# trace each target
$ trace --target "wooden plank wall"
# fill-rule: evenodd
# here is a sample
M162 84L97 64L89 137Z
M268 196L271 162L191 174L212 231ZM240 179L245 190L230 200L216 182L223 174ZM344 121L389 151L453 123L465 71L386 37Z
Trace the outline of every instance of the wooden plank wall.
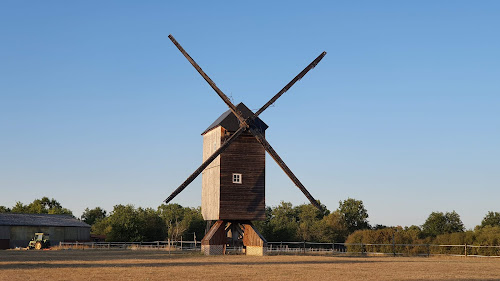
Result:
M261 144L251 135L244 133L228 147L226 151L221 154L220 165L220 206L219 219L230 220L265 220L265 151ZM232 173L238 173L242 174L242 184L237 184L232 182Z
M266 240L251 223L247 224L244 224L244 228L243 243L246 246L258 246L262 247L267 246L267 242Z
M226 222L220 220L214 223L214 224L210 229L202 240L201 243L203 245L225 245L227 242L227 235L225 230Z
M219 220L220 184L220 162L221 156L218 156L202 173L202 214L205 220ZM223 128L220 126L215 128L203 135L203 162L208 158L220 147Z

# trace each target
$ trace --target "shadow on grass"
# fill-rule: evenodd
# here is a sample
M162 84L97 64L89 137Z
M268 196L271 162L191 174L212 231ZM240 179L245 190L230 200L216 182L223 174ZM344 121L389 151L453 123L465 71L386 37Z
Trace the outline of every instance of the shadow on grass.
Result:
M14 262L1 265L0 270L3 269L36 269L47 268L51 269L74 268L127 268L166 267L194 267L217 266L258 266L293 265L308 265L312 266L317 265L332 264L351 264L374 263L378 263L382 261L368 260L344 260L334 259L327 261L224 261L220 262L202 261L184 262L179 259L162 262L130 263L118 263L114 262L96 263L66 263L42 262L36 263Z
M221 256L205 256L198 252L189 253L181 252L156 251L150 250L145 251L135 250L59 250L55 251L0 251L0 269L49 268L73 268L110 267L161 267L184 266L229 265L262 265L313 264L342 264L400 262L408 263L415 262L420 262L424 259L416 258L415 261L391 259L382 259L379 257L351 257L345 256L311 255L307 257L321 257L326 259L320 261L316 260L305 260L287 261L286 258L301 257L305 257L305 255L292 256L293 255L270 255L268 259L255 260L241 259L245 255L228 255L224 256L224 260L220 260ZM283 257L285 260L271 260L277 257ZM198 260L187 262L184 260L193 258ZM135 261L141 260L141 262L133 263ZM233 256L235 260L231 260Z
M130 260L134 259L153 260L173 258L181 258L201 256L199 252L193 253L177 252L173 251L170 253L167 251L151 251L121 250L54 250L38 251L34 250L24 251L8 250L6 251L0 251L0 262L9 262L18 261L22 262L67 261L93 261L116 260Z

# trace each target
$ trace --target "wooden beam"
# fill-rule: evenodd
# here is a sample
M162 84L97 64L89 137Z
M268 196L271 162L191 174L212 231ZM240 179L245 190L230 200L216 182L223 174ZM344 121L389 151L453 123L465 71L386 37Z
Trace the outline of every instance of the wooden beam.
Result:
M231 102L227 96L222 92L205 72L201 68L191 57L176 40L171 34L168 37L179 50L193 66L205 80L214 90L221 98L235 115L240 122L240 126L247 127L245 120L235 106Z
M167 204L190 184L205 168L228 147L238 136L247 129L241 126L231 137L222 144L220 148L215 151L207 160L202 163L200 167L193 172L179 187L166 199L163 201Z
M310 202L310 203L316 207L320 210L322 210L322 207L320 205L307 190L297 177L292 172L281 158L267 141L263 135L257 130L251 127L250 126L249 130L256 138L270 155L280 167L288 176L292 181L302 192Z
M250 221L246 223L242 223L242 224L244 228L243 240L243 244L246 246L255 246L266 247L267 242L266 240L253 225Z
M293 79L280 91L264 105L255 113L255 117L259 116L262 112L275 102L279 97L287 91L298 81L305 76L305 74L316 66L326 54L326 52L323 52Z
M221 220L217 220L212 226L205 236L203 237L202 242L201 240L202 245L225 245L227 241L227 236L225 228L226 224L226 221Z

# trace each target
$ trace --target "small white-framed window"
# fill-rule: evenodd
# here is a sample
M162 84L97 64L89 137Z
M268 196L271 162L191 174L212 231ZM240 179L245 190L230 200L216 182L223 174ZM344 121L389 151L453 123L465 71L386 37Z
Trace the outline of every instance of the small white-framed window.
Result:
M233 181L231 182L235 183L240 184L242 183L242 174L238 173L234 173L232 174L233 176Z

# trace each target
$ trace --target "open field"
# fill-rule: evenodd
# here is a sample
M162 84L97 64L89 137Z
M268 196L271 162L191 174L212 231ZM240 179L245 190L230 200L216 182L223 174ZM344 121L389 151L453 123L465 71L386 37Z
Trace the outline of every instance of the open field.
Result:
M204 256L197 254L170 254L165 251L113 250L77 250L21 251L8 250L0 252L0 280L166 280L184 280L188 279L199 280L227 280L228 278L238 280L354 280L467 280L500 280L500 259L491 258L433 257L429 258L417 257L349 257L327 256L279 256L249 257L241 255L213 256Z

